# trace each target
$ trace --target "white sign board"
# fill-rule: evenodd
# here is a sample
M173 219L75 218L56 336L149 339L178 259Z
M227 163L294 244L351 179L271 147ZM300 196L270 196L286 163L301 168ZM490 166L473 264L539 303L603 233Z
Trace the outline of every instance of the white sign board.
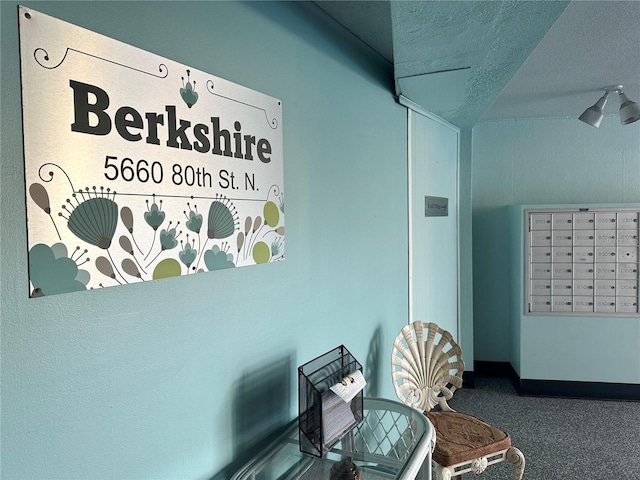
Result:
M125 284L284 260L284 219L282 106L279 100L21 6L19 12L30 295L34 297Z

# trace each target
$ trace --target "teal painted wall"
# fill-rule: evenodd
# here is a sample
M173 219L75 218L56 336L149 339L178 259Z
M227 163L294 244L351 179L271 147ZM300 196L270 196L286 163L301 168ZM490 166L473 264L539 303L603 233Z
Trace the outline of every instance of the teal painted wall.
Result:
M640 342L640 320L636 317L529 315L524 315L524 268L525 262L524 233L526 222L525 209L545 209L542 205L517 205L506 208L511 236L509 270L511 275L509 297L511 312L511 363L521 379L622 383L629 384L640 384L640 351L637 347ZM618 208L624 205L602 204L597 205L582 203L583 208ZM627 208L640 208L639 203L626 203ZM558 205L559 208L576 208L570 205Z
M620 204L640 201L640 122L626 126L620 125L617 116L607 116L598 130L572 118L554 119L533 119L480 123L473 128L472 153L473 222L474 348L476 360L495 361L509 361L512 334L510 318L509 291L513 286L509 284L510 265L509 218L505 206L528 204ZM611 323L612 335L629 342L625 347L637 349L638 338L623 337L627 329L618 331L615 323ZM547 348L542 339L540 348Z
M2 479L200 479L228 477L228 464L246 454L258 440L297 415L297 366L342 343L364 364L368 383L366 394L394 398L388 369L392 340L407 320L407 269L406 110L394 102L392 68L311 4L284 2L25 2L26 6L283 100L284 183L287 224L286 261L278 263L37 299L28 299L24 176L23 171L17 2L1 2L1 74L0 241L0 311L2 334Z

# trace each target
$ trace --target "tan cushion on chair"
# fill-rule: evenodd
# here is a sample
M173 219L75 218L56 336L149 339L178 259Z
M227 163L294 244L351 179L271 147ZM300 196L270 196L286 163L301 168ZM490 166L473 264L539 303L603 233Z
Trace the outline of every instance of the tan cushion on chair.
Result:
M433 454L433 460L442 466L449 466L486 456L499 451L507 449L511 446L511 440L507 433L472 416L458 412L425 412L436 431L436 445Z

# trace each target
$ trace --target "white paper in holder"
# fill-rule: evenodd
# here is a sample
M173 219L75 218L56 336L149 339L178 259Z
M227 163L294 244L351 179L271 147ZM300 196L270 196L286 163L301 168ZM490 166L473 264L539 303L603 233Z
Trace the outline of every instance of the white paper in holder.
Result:
M361 371L357 370L346 377L340 382L329 388L346 402L350 402L359 392L363 390L366 384L366 381Z

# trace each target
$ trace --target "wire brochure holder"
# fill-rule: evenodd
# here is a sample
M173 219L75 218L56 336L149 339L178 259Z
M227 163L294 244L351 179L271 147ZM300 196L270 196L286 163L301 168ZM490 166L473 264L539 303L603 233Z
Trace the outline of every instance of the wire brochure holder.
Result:
M341 345L299 367L298 372L299 402L299 435L300 451L321 457L346 434L363 420L363 390L365 383L361 365L342 344Z

